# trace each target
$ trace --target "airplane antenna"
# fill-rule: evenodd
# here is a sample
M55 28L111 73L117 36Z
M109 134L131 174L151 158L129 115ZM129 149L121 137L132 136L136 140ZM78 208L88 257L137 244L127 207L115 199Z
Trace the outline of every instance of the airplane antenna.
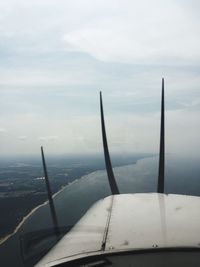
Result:
M58 225L58 221L57 218L54 204L52 196L52 193L49 180L48 175L45 159L42 145L41 148L41 150L42 160L44 172L46 185L48 196L49 203L50 207L51 214L54 226L54 230L57 237L59 237L60 233Z
M157 192L160 193L164 193L164 189L165 163L165 113L164 115L165 111L164 94L164 78L162 78L162 88L161 105L161 118L160 135L160 146L159 163L159 168L158 179Z
M100 91L100 105L101 117L102 135L104 151L104 155L105 159L107 173L110 186L111 190L111 191L113 195L120 194L117 185L114 175L110 158L107 141L105 125L104 116L103 107L102 98L102 94Z

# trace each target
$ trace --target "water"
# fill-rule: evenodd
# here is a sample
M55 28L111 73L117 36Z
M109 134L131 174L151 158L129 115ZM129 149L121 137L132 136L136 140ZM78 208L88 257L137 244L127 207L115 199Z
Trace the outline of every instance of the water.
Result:
M70 226L77 222L81 217L94 202L111 194L110 191L105 171L96 171L84 177L68 186L55 197L55 203L59 224L61 226ZM114 168L114 171L119 189L121 193L152 192L156 191L158 160L157 156L140 160L135 164ZM171 155L167 157L166 164L166 193L174 193L200 196L200 168L198 160L193 159L179 158ZM49 208L47 205L40 208L31 215L14 236L13 236L0 247L0 266L8 267L9 266L15 266L19 267L24 266L21 258L20 243L20 238L26 233L43 229L51 228L52 226Z

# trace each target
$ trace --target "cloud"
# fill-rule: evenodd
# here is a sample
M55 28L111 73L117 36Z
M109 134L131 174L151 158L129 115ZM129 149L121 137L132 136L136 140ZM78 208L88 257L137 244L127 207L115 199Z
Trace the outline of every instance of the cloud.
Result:
M44 141L55 141L59 139L59 137L57 136L43 136L39 137L39 140Z
M27 136L20 136L17 138L21 141L26 141L27 140Z
M41 55L48 55L66 51L79 51L88 53L98 59L108 62L127 62L135 64L200 64L200 54L199 50L200 40L200 19L197 12L199 5L197 1L188 1L172 0L166 1L154 0L150 1L146 0L137 1L127 0L119 0L113 1L97 0L94 5L88 0L76 0L75 2L60 0L58 6L57 1L37 1L11 0L4 4L0 3L1 18L0 31L1 29L0 39L2 40L1 51L12 58L15 54L26 55L32 61L30 55L38 55L38 62L40 63Z
M0 134L6 134L7 132L8 131L4 128L0 128Z
M160 64L164 65L181 64L200 64L200 53L198 48L200 44L200 19L187 13L187 9L182 6L176 1L168 1L164 3L156 0L150 1L144 0L136 3L135 1L118 1L115 9L113 13L98 18L91 23L80 27L76 30L66 33L64 37L65 41L79 51L87 52L100 60L119 62L126 62L138 64Z
M196 151L198 146L195 139L199 130L198 120L199 116L200 52L200 28L199 5L198 1L172 0L167 1L149 0L134 1L130 0L95 0L95 4L90 0L58 0L43 0L8 0L0 2L0 55L1 59L0 76L0 105L1 109L0 122L5 129L0 130L0 134L6 134L6 140L0 140L1 153L38 153L41 142L46 142L51 153L85 153L102 151L100 123L99 116L99 90L103 91L106 124L111 151L127 151L146 152L157 151L159 130L161 77L165 76L166 98L166 104L167 114L171 116L166 129L169 151L179 151L183 145L185 151ZM16 142L16 137L22 140L27 142Z

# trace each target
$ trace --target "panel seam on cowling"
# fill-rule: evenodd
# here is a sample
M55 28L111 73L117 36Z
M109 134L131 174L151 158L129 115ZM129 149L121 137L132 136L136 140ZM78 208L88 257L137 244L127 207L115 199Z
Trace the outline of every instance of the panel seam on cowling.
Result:
M102 250L104 251L106 246L106 242L108 234L109 227L111 218L112 211L114 198L114 195L111 196L111 201L108 215L106 225L104 234L102 243L101 250Z

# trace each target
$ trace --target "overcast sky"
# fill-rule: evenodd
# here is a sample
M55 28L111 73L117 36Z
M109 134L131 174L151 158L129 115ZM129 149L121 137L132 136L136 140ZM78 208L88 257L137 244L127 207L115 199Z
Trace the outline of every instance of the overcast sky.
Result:
M99 90L103 92L105 116L110 153L139 152L158 152L159 138L161 78L165 77L166 99L166 152L200 156L200 18L199 14L200 6L200 0L139 0L17 0L0 1L0 156L7 154L39 154L40 145L44 145L46 151L51 154L74 153L102 153L102 146L99 109Z

